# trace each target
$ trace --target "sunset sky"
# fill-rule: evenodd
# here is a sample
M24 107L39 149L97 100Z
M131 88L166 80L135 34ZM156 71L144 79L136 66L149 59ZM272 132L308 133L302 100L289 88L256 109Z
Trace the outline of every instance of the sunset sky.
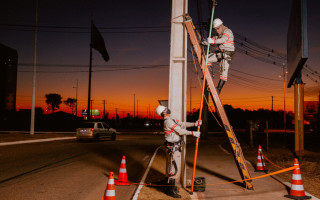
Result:
M98 52L93 49L93 64L92 91L93 109L103 110L103 100L107 100L106 109L113 117L117 107L119 116L128 113L133 114L134 106L134 94L139 115L146 115L149 105L153 115L159 99L168 99L170 40L171 0L155 1L146 0L136 1L104 1L100 0L60 1L39 0L39 22L36 91L36 107L41 107L45 110L45 94L52 93L60 93L64 100L77 97L75 87L78 79L78 112L87 107L90 30L90 22L92 18L104 38L110 59L107 64ZM291 0L274 1L260 1L250 0L244 1L220 0L216 8L215 17L221 18L226 26L236 33L248 38L258 44L280 52L286 54L287 31L291 5ZM283 67L266 63L236 52L230 68L228 81L222 90L221 99L223 104L229 104L236 108L248 109L252 110L262 108L271 109L273 96L273 110L283 110L283 78L278 76L283 74ZM35 13L35 1L25 0L26 1L13 0L3 2L0 8L0 43L18 50L17 109L31 109L34 35ZM307 62L309 68L303 71L303 79L305 83L305 100L313 101L318 100L319 93L320 51L320 16L319 12L320 4L318 0L308 0L308 24L309 58ZM188 69L187 110L190 106L190 82L192 82L192 108L199 108L201 95L200 91L201 87L199 83L194 65L190 62ZM286 110L293 110L293 87L286 89ZM196 0L189 0L189 13L197 24ZM207 0L202 0L203 19L209 18ZM66 105L61 105L61 110L67 110ZM188 60L192 61L192 55L188 54ZM218 69L216 68L215 73L217 78Z

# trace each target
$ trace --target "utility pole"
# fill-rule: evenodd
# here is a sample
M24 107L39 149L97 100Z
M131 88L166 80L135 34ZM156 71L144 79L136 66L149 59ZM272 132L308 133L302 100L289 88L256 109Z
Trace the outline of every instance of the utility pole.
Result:
M78 78L77 81L76 87L73 86L73 88L76 88L76 110L75 114L77 117L78 103Z
M284 93L284 133L286 133L286 110L285 101L286 87L286 71L284 63L283 65L283 79Z
M106 100L103 100L104 109L103 113L104 119L105 117L105 108Z
M92 107L93 108L92 104L93 106L93 100L90 100L91 107L91 111L93 110ZM92 117L92 111L91 113L89 110L90 116L90 120Z
M32 100L31 117L30 134L30 135L34 135L35 114L35 101L36 83L36 75L37 57L37 42L38 24L38 0L36 0L36 9L35 26L34 44L34 48L33 67L33 74L32 91Z
M92 32L93 27L93 23L91 21L91 31L90 48L89 65L89 73L88 94L88 99L87 116L87 120L90 120L91 118L91 114L90 110L93 108L91 107L90 109L91 96L91 86L92 70L92 47L91 43L93 35Z
M138 114L138 99L137 102L137 119L139 117Z
M116 114L116 120L118 115L117 114L117 112L118 108L115 108Z
M187 32L185 27L183 23L185 20L185 14L188 13L188 0L172 0L171 25L170 50L169 82L169 86L168 107L171 111L171 114L173 118L182 122L186 122L187 104L187 50ZM181 152L181 179L176 181L181 183L186 188L186 145L183 145ZM186 136L182 136L184 144L187 144L186 140Z
M272 107L271 111L273 111L273 95L272 98Z
M133 118L135 118L135 93L134 96L134 109Z

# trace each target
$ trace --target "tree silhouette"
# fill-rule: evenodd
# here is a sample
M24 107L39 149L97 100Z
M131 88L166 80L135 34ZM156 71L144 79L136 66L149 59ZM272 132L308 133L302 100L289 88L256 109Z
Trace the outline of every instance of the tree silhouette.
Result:
M53 111L52 112L52 113L56 110L60 108L60 104L63 102L61 100L62 98L60 94L52 93L51 94L47 94L45 95L46 99L46 104L48 105L48 109Z
M68 98L67 100L63 101L64 104L68 106L71 110L72 114L74 114L74 110L76 105L77 100L73 98Z

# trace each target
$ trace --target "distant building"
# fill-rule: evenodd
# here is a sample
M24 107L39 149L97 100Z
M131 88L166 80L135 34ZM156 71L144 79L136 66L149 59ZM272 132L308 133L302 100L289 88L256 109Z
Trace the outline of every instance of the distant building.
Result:
M17 77L17 70L18 56L17 51L13 49L2 44L0 44L0 111L1 113L5 113L7 111L15 111L16 109L16 97Z

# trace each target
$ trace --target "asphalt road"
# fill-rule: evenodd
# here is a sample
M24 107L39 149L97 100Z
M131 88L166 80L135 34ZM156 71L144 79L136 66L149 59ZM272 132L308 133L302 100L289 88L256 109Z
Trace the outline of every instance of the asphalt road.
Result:
M140 182L150 159L157 147L163 143L163 135L119 135L116 141L112 141L106 140L98 142L78 142L74 140L69 140L4 146L0 147L0 193L1 199L48 200L57 200L82 199L86 200L101 199L107 184L109 171L114 171L117 178L122 157L125 154L126 159L128 178L130 182ZM133 195L137 186L133 185L130 186L116 186L116 196L117 200L125 200L130 199Z

